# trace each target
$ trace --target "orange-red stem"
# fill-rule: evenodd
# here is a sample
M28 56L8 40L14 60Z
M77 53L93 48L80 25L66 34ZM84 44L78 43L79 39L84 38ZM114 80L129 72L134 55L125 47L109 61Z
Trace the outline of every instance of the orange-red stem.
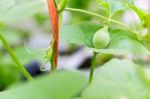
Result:
M54 42L54 53L55 51L54 55L55 67L56 69L58 62L58 50L59 36L59 25L58 14L56 6L54 2L54 0L47 0L48 4L49 14L50 14L51 22L52 32L54 33L54 37L53 37L55 41Z

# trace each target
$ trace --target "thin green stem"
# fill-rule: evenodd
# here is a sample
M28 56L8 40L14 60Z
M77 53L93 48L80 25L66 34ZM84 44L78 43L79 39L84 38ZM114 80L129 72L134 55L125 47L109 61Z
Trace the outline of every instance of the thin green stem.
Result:
M59 13L59 29L61 27L62 23L63 13Z
M55 49L53 44L52 50L53 48L52 53L52 57L50 62L51 66L51 70L52 72L56 70L55 61Z
M108 21L108 18L99 14L88 11L80 9L70 8L65 8L66 11L70 11L75 12L83 13L97 17L105 21ZM110 23L114 23L119 25L127 29L128 31L137 35L141 35L137 32L132 30L126 25L116 20L110 19L109 18Z
M24 67L17 58L13 52L11 48L5 39L0 32L0 39L8 52L10 55L13 61L17 64L18 68L29 81L34 79L32 77L29 73L28 73Z
M140 34L138 32L134 31L131 29L126 25L116 20L111 19L110 21L111 23L115 23L125 28L130 32L140 36Z
M93 79L93 75L95 67L96 59L97 53L94 52L93 54L91 66L89 78L89 83L91 83Z
M70 8L65 8L66 11L69 11L83 13L88 14L93 16L98 17L106 21L107 21L108 18L104 16L98 14L88 11L80 9Z

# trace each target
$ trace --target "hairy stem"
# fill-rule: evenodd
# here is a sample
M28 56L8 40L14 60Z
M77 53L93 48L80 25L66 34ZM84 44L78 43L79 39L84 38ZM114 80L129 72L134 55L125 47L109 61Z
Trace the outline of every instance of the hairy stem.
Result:
M88 14L99 18L105 21L108 21L108 18L99 14L88 11L80 9L70 8L65 8L66 11L69 11L83 13ZM131 29L126 25L116 20L110 19L109 21L110 23L114 23L119 25L127 29L128 31L137 35L140 35L138 32L134 31Z
M93 75L95 67L96 59L97 53L94 52L93 54L91 66L89 78L89 83L91 83L93 79Z
M24 67L17 58L13 52L11 48L5 39L0 32L0 39L8 52L14 62L16 63L18 68L22 73L29 81L34 79L32 77L29 73L28 73Z

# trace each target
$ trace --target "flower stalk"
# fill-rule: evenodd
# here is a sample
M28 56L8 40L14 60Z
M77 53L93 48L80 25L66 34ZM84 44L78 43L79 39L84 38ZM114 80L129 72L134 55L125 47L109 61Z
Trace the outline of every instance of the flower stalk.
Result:
M89 84L92 82L93 78L94 71L96 62L96 58L97 54L95 51L93 54L91 65L90 70L89 80Z

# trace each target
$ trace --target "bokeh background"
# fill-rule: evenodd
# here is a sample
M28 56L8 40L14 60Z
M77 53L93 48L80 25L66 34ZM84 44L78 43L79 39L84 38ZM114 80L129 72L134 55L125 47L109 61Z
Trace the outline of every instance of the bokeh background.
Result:
M46 0L43 0L43 1L45 5L42 9L37 9L37 13L30 17L24 20L18 21L20 22L15 22L12 24L3 28L3 34L13 49L18 58L25 67L30 73L31 75L35 77L42 74L49 73L50 69L50 64L45 61L47 61L44 57L47 48L52 40L52 34L50 25L50 21L47 7ZM81 71L86 74L90 73L89 72L89 68L91 61L92 52L91 52L86 48L83 46L79 46L72 44L70 44L61 39L60 38L59 49L59 60L58 69L60 70L64 69L76 71ZM0 91L4 90L8 88L12 85L24 82L26 80L18 70L16 67L16 65L11 59L1 42L0 43ZM70 24L80 23L82 22L91 21L99 23L99 20L96 18L85 14L68 12L64 11L63 16L62 27L67 25ZM84 9L105 15L105 14L95 1L96 0L70 0L69 4L66 6L74 8ZM138 29L140 22L140 21L134 12L130 11L125 11L127 12L121 12L117 14L116 13L115 19L116 18L126 24L135 29ZM105 54L99 54L97 58L97 63L95 63L99 66L110 60L110 59L114 57L123 58L128 58L132 59L136 61L139 59L145 61L139 63L143 64L141 63L146 63L147 56L135 56L129 55L121 56ZM145 11L148 11L148 1L150 0L135 0L135 3L137 6ZM32 1L30 0L16 0L16 3L20 3L28 1ZM146 29L143 29L143 34L145 33ZM45 70L39 68L42 66Z

